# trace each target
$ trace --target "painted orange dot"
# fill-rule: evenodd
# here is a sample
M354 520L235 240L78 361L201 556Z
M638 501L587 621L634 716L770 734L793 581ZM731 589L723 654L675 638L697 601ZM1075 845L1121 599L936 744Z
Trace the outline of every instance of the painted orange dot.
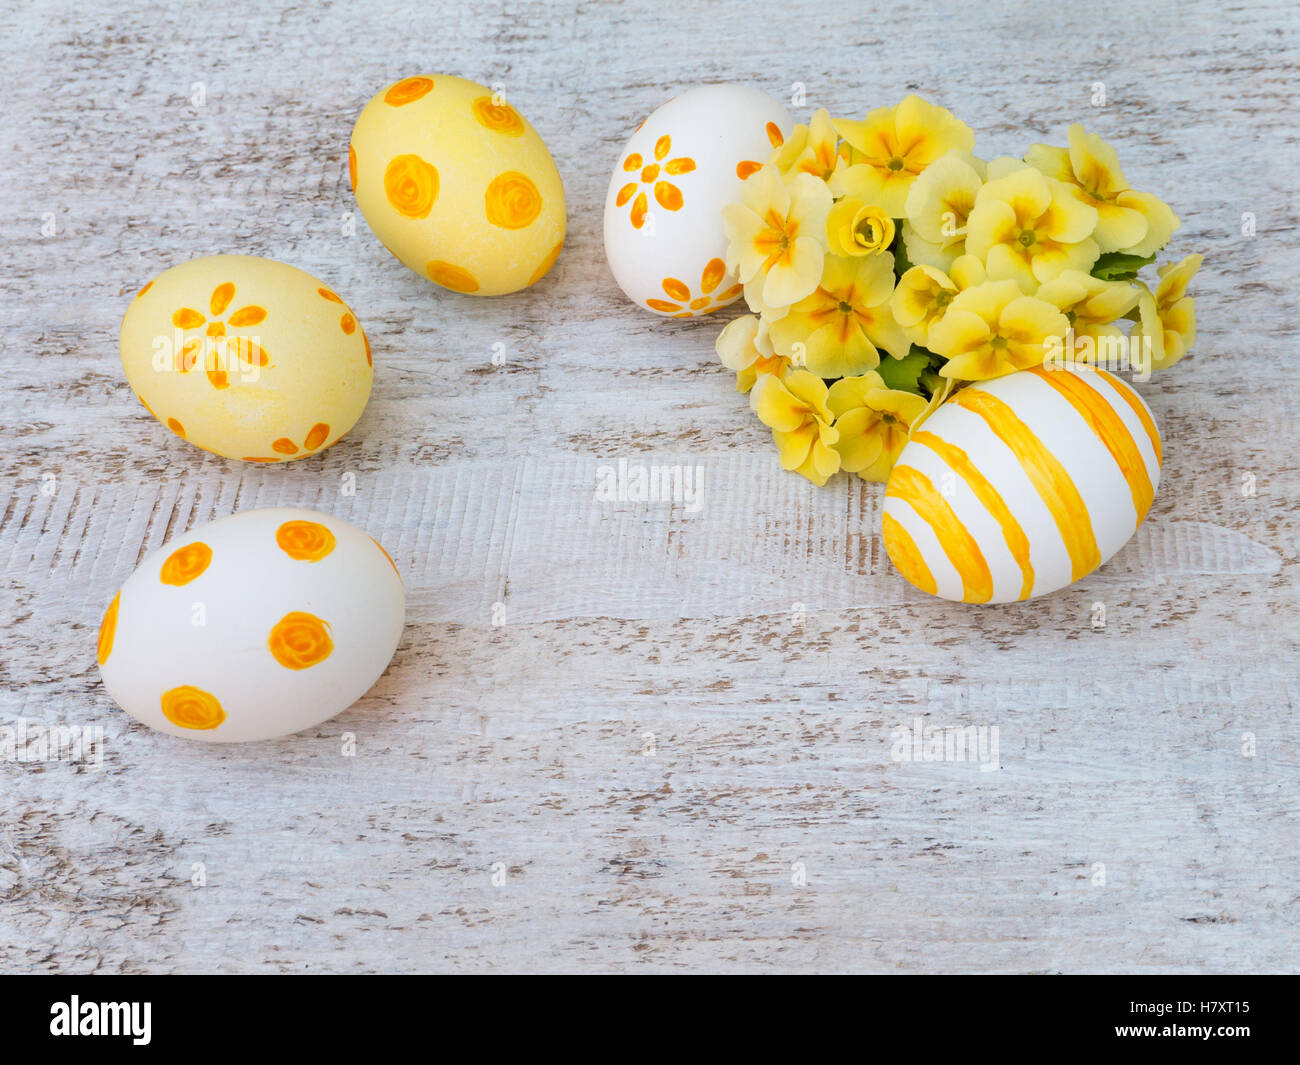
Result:
M643 164L643 157L638 153L631 153L623 163L623 169L628 172L632 172L640 169Z
M696 168L695 161L688 157L680 157L668 161L665 165L664 169L667 174L672 175L678 175L693 172Z
M292 559L298 561L315 562L321 560L331 553L336 545L336 540L333 534L327 527L320 523L302 520L294 520L283 523L276 531L276 544Z
M196 687L186 685L170 689L161 695L161 710L165 718L178 727L195 730L212 730L221 725L227 716L219 701L210 693Z
M188 329L195 328L203 324L206 319L200 312L191 308L181 308L173 314L172 319L174 325L182 329Z
M304 441L304 445L307 450L315 450L321 446L329 435L330 427L327 423L316 423L309 431Z
M97 659L99 666L105 664L112 652L120 603L120 590L115 596L104 613L99 630L97 648Z
M214 388L223 389L229 387L229 382L227 373L223 370L214 368L208 368L205 372L210 383Z
M660 168L658 164L651 164L644 167L640 173L639 180L644 183L651 183L659 176Z
M334 647L329 626L317 616L304 612L291 612L278 621L272 629L268 638L268 648L277 662L286 668L297 670L307 669L323 661L331 654Z
M299 449L293 441L285 437L275 439L271 446L272 450L279 454L288 455L293 455L297 453Z
M701 280L701 288L704 293L712 293L717 287L725 275L726 269L724 261L720 258L714 258L707 263L702 273Z
M394 158L387 166L384 178L385 194L390 204L402 215L411 218L423 218L428 216L439 192L439 178L437 170L417 154L406 154Z
M674 185L665 181L660 181L655 185L654 192L656 201L667 210L678 211L683 205L683 198L679 189Z
M373 537L371 537L372 541L384 555L401 581L401 576L391 556L383 546Z
M644 225L648 210L648 202L645 193L641 192L636 197L632 206L630 218L632 224L634 228L639 229Z
M362 330L362 337L364 344L366 358L368 366L373 367L373 363L371 347L368 338Z
M662 280L662 288L669 296L676 300L684 302L690 299L690 290L688 286L678 279L669 277Z
M432 260L427 265L426 270L430 278L436 283L453 291L472 294L480 288L479 282L469 270L443 260Z
M636 193L638 186L634 181L621 187L616 197L616 206L621 207L625 205L632 197Z
M144 296L152 286L154 282L150 281L143 286L138 292L136 297L137 299Z
M240 461L255 463L274 463L282 461L281 459L272 457L243 456Z
M185 438L185 431L181 422L173 417L169 417L166 423L169 429L179 436Z
M715 297L718 302L725 302L733 299L743 291L744 287L742 284L736 284L723 291L719 296Z
M347 335L351 335L356 331L357 325L357 319L349 311L340 318L340 326L343 332Z
M783 146L784 142L784 137L779 127L774 122L768 122L765 128L769 141L774 148L779 148Z
M693 310L698 310L709 305L712 301L707 297L699 297L689 302L689 307Z
M531 285L536 283L548 273L558 258L563 246L563 240L560 240L551 250L530 278L529 283Z
M235 292L235 287L233 283L227 282L216 287L211 295L210 305L211 315L216 316L223 314L233 299Z
M355 149L349 144L348 155L348 163L349 175L351 187L355 193L357 182L357 158Z
M205 334L210 337L224 337L226 334L226 328L225 323L218 321L213 321L206 326Z
M160 583L171 586L183 586L193 581L203 574L210 565L213 554L212 549L205 543L197 541L177 549L163 562L160 572Z
M662 135L656 142L654 149L654 154L656 159L661 160L667 155L671 147L671 137L668 135Z
M737 176L742 180L745 180L761 169L763 164L750 160L743 160L737 164L736 169Z
M396 83L386 91L384 98L385 103L395 107L407 105L420 99L432 91L434 84L430 78L417 76L407 78Z
M473 113L480 124L494 132L513 137L521 136L525 130L525 125L521 116L508 104L494 105L492 96L483 96L474 100L472 106Z
M233 327L242 327L256 325L264 321L267 316L265 308L255 305L249 305L235 311L229 318L229 324Z
M646 301L647 306L651 309L667 313L676 312L680 310L679 305L663 300L651 298Z
M531 224L541 212L542 198L535 185L527 176L517 171L507 171L494 178L485 192L485 210L488 221L494 225L508 229L522 229Z
M342 299L335 293L331 290L323 287L318 289L318 294L328 300L339 304L343 303Z

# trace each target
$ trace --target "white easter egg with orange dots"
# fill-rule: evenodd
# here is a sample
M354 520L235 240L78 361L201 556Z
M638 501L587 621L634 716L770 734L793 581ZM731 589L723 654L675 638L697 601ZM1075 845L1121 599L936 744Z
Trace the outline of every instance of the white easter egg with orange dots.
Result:
M739 197L742 182L768 160L793 127L793 120L784 107L770 96L751 86L724 84L697 87L677 96L653 112L631 137L617 158L607 193L604 216L604 245L609 266L620 287L636 305L667 317L694 317L728 305L741 296L743 288L725 266L727 243L721 215L722 208Z
M373 377L371 348L357 317L339 295L313 275L275 260L241 255L222 255L193 260L170 268L141 289L128 307L121 326L120 351L127 380L147 410L179 437L199 447L227 457L265 464L309 457L332 445L355 424L367 404Z
M998 603L1033 598L1065 587L1102 565L1129 540L1148 512L1159 484L1162 458L1161 437L1149 408L1129 385L1108 372L1082 368L1035 368L963 388L914 430L888 479L882 522L884 544L891 560L909 582L928 593L959 602Z
M402 580L384 547L361 530L342 519L297 507L241 511L182 534L146 558L110 602L99 627L97 658L104 686L119 706L138 721L169 734L209 742L242 742L283 736L314 726L341 712L363 695L384 672L397 646L403 628L405 600Z
M457 292L484 296L511 293L538 282L552 267L562 248L566 227L565 197L560 175L542 137L502 93L456 76L434 74L407 77L385 88L372 98L356 120L349 149L349 175L358 205L375 235L397 258L426 280Z

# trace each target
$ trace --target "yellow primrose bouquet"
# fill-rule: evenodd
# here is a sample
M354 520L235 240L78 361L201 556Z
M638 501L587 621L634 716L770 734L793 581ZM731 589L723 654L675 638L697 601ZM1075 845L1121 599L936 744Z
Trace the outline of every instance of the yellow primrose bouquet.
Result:
M740 200L723 208L728 267L738 274L750 313L729 323L717 339L716 352L773 436L783 466L821 485L840 470L885 482L911 432L961 386L1041 365L1054 355L1077 364L1132 371L1140 377L1181 360L1195 340L1195 305L1186 291L1203 258L1197 254L1159 266L1153 288L1139 278L1179 227L1179 219L1162 199L1129 186L1113 148L1077 123L1068 129L1068 146L1033 145L1023 157L977 158L972 129L945 109L911 94L896 106L874 110L863 119L834 119L820 109L744 181Z

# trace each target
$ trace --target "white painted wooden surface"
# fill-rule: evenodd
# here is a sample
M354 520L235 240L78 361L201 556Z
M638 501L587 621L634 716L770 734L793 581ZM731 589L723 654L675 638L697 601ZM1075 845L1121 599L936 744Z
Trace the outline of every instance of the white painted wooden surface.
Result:
M892 4L451 3L111 5L7 2L0 9L0 231L3 235L0 532L0 721L104 726L105 765L0 763L0 967L7 971L832 970L917 971L1294 971L1300 942L1297 720L1297 312L1298 20L1292 3ZM891 573L876 534L881 490L844 477L822 492L779 470L771 445L711 352L719 321L665 322L633 309L606 274L599 209L618 147L645 114L684 86L739 79L841 114L895 101L911 89L954 108L976 131L981 155L1018 152L1080 120L1116 143L1133 183L1168 197L1185 222L1170 251L1207 254L1196 288L1201 340L1192 358L1142 389L1165 429L1167 465L1157 504L1137 538L1104 569L1066 592L1023 606L977 609L927 600ZM98 683L93 647L102 607L144 554L187 527L246 506L313 505L357 522L388 545L410 588L408 629L392 667L367 698L318 730L270 744L225 750L155 735L118 712ZM318 274L356 307L374 344L377 386L362 423L324 456L269 470L198 454L149 419L122 379L116 332L130 293L174 261L222 251L272 255ZM376 88L406 73L445 70L497 83L545 135L567 182L571 236L553 275L523 295L490 302L436 291L400 266L357 220L355 236L344 155L353 117ZM622 460L704 467L702 509L595 502L595 468ZM919 716L931 725L998 725L1001 767L892 761L890 730Z

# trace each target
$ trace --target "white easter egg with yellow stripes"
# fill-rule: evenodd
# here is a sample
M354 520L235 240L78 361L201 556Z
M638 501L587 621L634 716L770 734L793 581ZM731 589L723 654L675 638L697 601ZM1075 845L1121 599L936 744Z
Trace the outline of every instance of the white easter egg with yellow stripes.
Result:
M1096 569L1125 545L1147 514L1159 484L1162 455L1160 434L1149 408L1130 386L1105 370L1036 368L963 388L913 432L888 480L882 523L886 551L903 576L919 589L951 600L978 603L1020 601L1061 589Z

